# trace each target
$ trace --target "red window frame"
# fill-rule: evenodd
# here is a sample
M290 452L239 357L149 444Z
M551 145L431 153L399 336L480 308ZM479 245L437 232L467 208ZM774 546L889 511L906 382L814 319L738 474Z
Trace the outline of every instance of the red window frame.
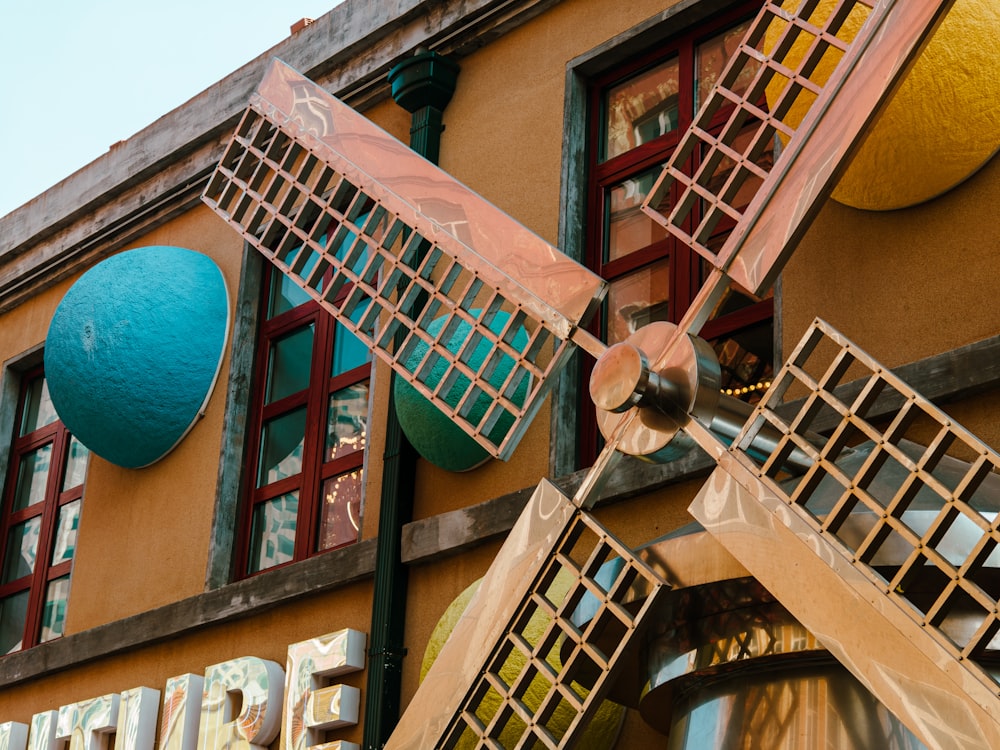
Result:
M251 406L248 414L249 441L246 455L244 500L237 535L236 578L244 578L354 543L359 535L335 545L318 549L324 483L335 477L363 471L365 447L325 461L327 414L331 395L349 387L368 383L371 370L370 359L361 365L331 377L335 336L347 334L345 329L339 329L335 319L312 299L268 318L272 285L282 272L268 263L263 274L261 306L262 314L258 333ZM293 556L284 562L251 570L254 511L264 503L296 491L298 495ZM301 472L257 487L264 426L270 419L302 409L306 411ZM310 325L314 326L308 387L265 404L271 347L273 343Z
M28 602L20 651L42 643L42 625L48 587L53 581L71 575L73 559L51 564L60 511L64 506L82 499L84 483L62 490L73 436L59 419L21 435L25 409L32 384L44 378L43 367L36 367L24 373L22 377L7 475L4 487L0 528L0 573L6 578L6 564L11 540L10 533L13 528L33 518L41 518L33 572L0 585L0 602L27 591ZM26 458L47 445L52 445L43 499L19 510L13 510L21 467ZM61 636L60 632L45 641Z
M761 0L748 0L735 7L720 13L591 80L588 95L588 166L586 254L588 266L610 282L664 260L669 263L669 286L666 303L667 321L678 322L687 310L701 286L705 275L704 264L700 256L680 241L669 235L612 260L605 260L606 237L609 231L609 189L667 162L694 116L696 78L695 63L698 45L734 26L752 18L761 5ZM604 159L605 102L608 89L676 57L678 66L677 125L671 131L617 155ZM771 320L773 316L773 300L768 298L708 321L700 335L710 341L730 336ZM584 397L580 429L580 466L590 465L596 457L600 439L593 407L588 398ZM607 340L608 302L591 327L592 332ZM713 129L722 126L731 110L723 108L713 120ZM714 236L725 236L733 227L720 222ZM583 382L588 382L593 363L586 360L583 365ZM692 172L697 169L699 156L695 155L687 166Z

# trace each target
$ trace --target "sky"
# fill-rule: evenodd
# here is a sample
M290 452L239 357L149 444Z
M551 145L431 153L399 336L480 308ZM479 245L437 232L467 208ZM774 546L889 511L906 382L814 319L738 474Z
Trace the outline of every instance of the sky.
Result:
M143 0L0 0L0 152L4 178L0 183L0 216L3 216L105 153L113 143L126 139L288 36L290 26L301 18L319 18L342 0L170 0L166 3Z

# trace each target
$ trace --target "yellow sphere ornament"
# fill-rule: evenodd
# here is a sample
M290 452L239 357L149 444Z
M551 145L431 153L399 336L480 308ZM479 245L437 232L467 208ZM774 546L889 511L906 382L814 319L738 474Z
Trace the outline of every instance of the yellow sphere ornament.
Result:
M575 746L580 750L611 750L620 733L626 709L622 705L605 700ZM420 676L423 680L479 586L481 579L474 582L449 605L434 629L425 651ZM555 711L545 726L557 739L562 737L575 714L563 702ZM546 694L549 685L537 675L521 699L531 711L537 710ZM504 747L514 747L524 724L514 716L500 735L499 742ZM477 712L481 717L492 717L501 705L500 695L491 689L483 700ZM500 673L509 683L519 673L525 661L515 649ZM530 643L536 643L541 639L547 623L537 613L530 621L524 634ZM568 575L559 574L548 592L549 596L565 595L569 588ZM546 660L557 672L561 667L557 644L548 655ZM476 747L475 741L463 739L455 746L459 750Z
M831 196L842 204L866 210L889 210L907 207L935 198L957 186L988 162L1000 147L1000 77L996 73L997 44L1000 39L1000 3L996 0L957 0L947 14L866 137ZM828 53L812 78L824 82L837 60ZM786 24L775 21L765 36L765 49L772 49ZM835 6L834 0L822 0L810 18L821 23ZM840 38L851 38L864 19L859 12L850 17ZM792 108L785 120L794 128L804 115L805 106ZM793 64L803 54L807 40L801 38L791 51ZM781 89L774 81L767 91L768 106L773 106Z

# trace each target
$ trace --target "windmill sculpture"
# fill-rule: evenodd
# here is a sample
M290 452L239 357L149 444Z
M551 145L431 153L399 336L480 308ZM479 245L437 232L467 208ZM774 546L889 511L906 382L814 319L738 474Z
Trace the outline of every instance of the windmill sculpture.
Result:
M204 193L206 203L401 375L496 457L508 458L569 353L578 345L597 359L590 387L607 444L572 500L547 481L540 484L386 747L395 748L499 747L499 733L516 724L519 747L571 747L615 679L622 655L669 584L590 515L603 479L621 454L649 455L693 441L719 465L690 508L695 517L868 688L930 748L1000 747L1000 686L979 664L1000 626L992 557L1000 537L984 495L1000 457L820 320L815 323L753 409L719 394L719 367L710 348L695 335L735 284L759 296L776 278L864 132L950 4L945 0L838 0L827 14L816 0L768 0L760 12L642 208L712 264L708 279L680 324L655 323L610 349L582 329L606 291L598 278L288 67L272 63ZM903 405L886 428L866 419L878 398ZM559 705L576 717L559 737L545 726ZM720 249L707 242L721 220L735 225ZM908 439L916 423L935 427L926 447ZM757 163L777 137L784 145L772 166ZM707 123L724 110L731 112L719 135L711 135ZM680 167L697 151L702 166L690 177ZM545 696L536 708L522 700L531 685ZM558 642L563 656L558 670L544 658ZM531 618L544 623L541 639L526 635ZM593 615L583 623L574 614L584 601ZM830 59L837 63L828 77L819 72ZM822 607L807 591L823 591ZM948 456L964 446L965 461Z

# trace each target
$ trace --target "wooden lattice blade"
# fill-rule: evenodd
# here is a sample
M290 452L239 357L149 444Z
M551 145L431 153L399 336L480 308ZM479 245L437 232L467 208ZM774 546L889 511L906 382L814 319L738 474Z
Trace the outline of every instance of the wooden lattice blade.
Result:
M646 213L745 288L759 295L769 288L803 235L877 113L953 0L841 0L823 5L811 0L769 0L763 7L642 206ZM772 166L760 159L779 136L785 142ZM735 224L720 248L715 246L717 228L728 223ZM726 107L732 110L721 130L711 124ZM830 58L840 58L825 81L820 73ZM686 174L685 164L696 157L699 165L693 177ZM855 33L856 19L864 19Z
M452 748L460 741L478 747L540 747L555 748L571 747L592 717L613 682L665 583L660 577L550 483L541 482L391 736L385 750ZM558 704L563 717L571 716L563 734L552 731L548 718ZM634 591L652 592L634 607Z
M1000 575L1000 532L995 521L1000 515L1000 457L833 329L818 321L806 336L733 446L719 457L719 466L691 507L691 512L733 555L863 683L931 749L968 750L1000 747L1000 685L986 668L998 654ZM767 456L751 455L744 449L766 425L784 436ZM794 448L810 455L814 464L803 476L787 477L782 468L783 455ZM903 405L884 429L868 422L867 415L879 399ZM912 439L916 435L933 436L926 447ZM824 438L819 443L814 428L822 425Z
M510 455L550 386L551 376L563 365L574 346L572 336L597 308L606 290L605 282L304 77L276 60L269 68L202 197L208 205L415 388L495 456Z

